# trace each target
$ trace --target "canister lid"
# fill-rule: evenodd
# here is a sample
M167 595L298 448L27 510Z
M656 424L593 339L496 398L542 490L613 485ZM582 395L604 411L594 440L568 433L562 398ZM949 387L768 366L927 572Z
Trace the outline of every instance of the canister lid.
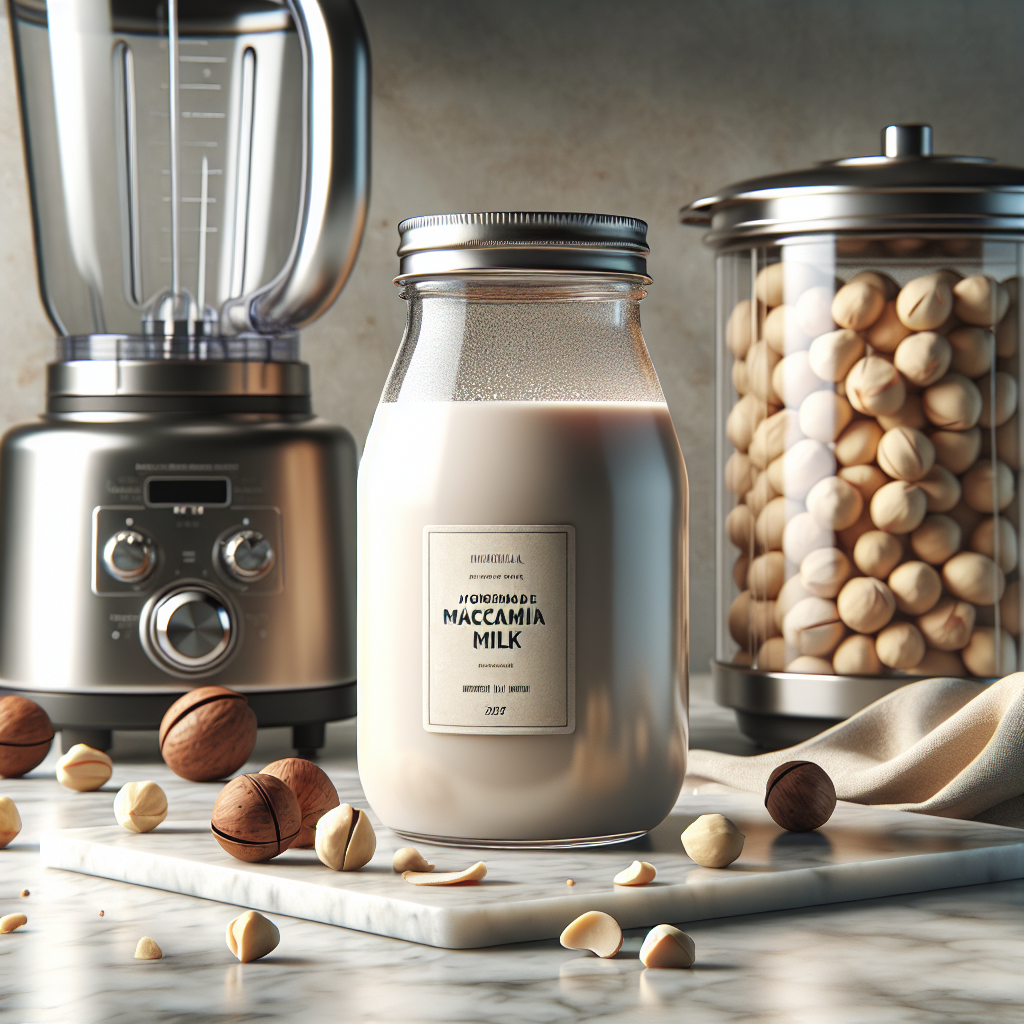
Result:
M889 125L883 132L883 155L858 157L817 164L813 168L743 181L682 208L679 216L683 224L711 227L704 241L713 247L815 232L917 235L994 234L1024 238L1024 169L981 157L932 155L932 128L927 125Z
M431 215L406 219L399 224L400 281L413 277L473 271L496 272L590 272L647 277L646 258L649 252L646 221L628 217L596 214L553 212L481 212Z

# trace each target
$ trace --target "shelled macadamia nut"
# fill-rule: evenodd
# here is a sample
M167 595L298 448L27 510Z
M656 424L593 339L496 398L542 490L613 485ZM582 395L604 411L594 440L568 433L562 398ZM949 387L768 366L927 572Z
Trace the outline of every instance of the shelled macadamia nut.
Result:
M761 600L767 599L774 600L777 596L785 579L785 558L781 550L772 550L754 558L750 563L747 574L747 586L754 598Z
M749 507L743 504L734 507L727 516L726 523L726 531L731 543L742 550L748 550L753 547L755 518Z
M788 522L801 512L803 505L783 497L777 497L768 502L755 521L754 535L759 546L766 551L782 549L783 545L783 532Z
M884 353L893 353L903 339L914 332L901 322L897 314L895 301L887 301L879 317L866 331L866 340L876 351Z
M746 587L747 571L749 567L750 559L746 554L740 554L735 561L733 569L733 578L736 585L741 590Z
M749 379L745 360L734 360L732 365L731 374L732 385L739 395L746 395L749 391Z
M785 266L782 261L764 266L758 273L755 280L755 296L758 301L768 306L775 306L783 304L785 293Z
M769 482L776 491L790 499L803 500L814 485L835 472L836 459L826 444L808 437L797 441L778 458L770 463L765 472Z
M691 937L672 925L660 924L651 929L643 940L639 955L640 962L648 969L683 969L691 967L695 961L695 945Z
M960 656L955 652L939 651L928 647L924 656L918 664L909 671L911 675L934 677L945 676L959 678L966 676L967 672Z
M835 674L831 661L825 658L808 655L801 655L786 665L786 672L826 675Z
M997 460L994 466L991 462L979 461L961 478L964 502L977 512L988 513L1005 510L1013 500L1015 490L1013 473L1005 463Z
M784 405L790 408L797 408L808 395L825 387L825 383L811 368L809 357L807 351L796 351L787 355L776 365L772 375L772 386L775 393L779 395Z
M1014 377L1003 371L996 371L994 375L989 373L976 382L981 396L982 406L978 421L979 426L986 428L1002 426L1016 411L1018 398L1017 384Z
M978 627L973 631L970 641L961 652L961 656L968 671L973 675L981 677L1001 677L1017 671L1016 645L1012 636L1004 629L999 630L999 649L997 653L996 632L993 627Z
M949 368L952 357L952 347L947 338L933 331L926 331L910 335L901 342L894 353L894 365L906 380L919 387L927 387L942 378Z
M996 430L996 453L998 458L1015 470L1019 471L1022 467L1020 452L1019 425L1016 413Z
M836 603L839 616L844 624L858 633L874 633L888 624L894 614L896 606L894 595L885 582L871 577L857 577L848 581L841 590Z
M865 339L854 330L842 329L820 335L811 343L808 355L811 368L822 381L837 382L844 379L851 368L863 356L865 349Z
M835 602L815 597L809 597L799 602L788 612L783 621L783 634L787 643L801 654L822 657L830 656L845 634L845 628L839 618Z
M934 330L947 321L953 311L953 295L949 278L940 274L929 274L910 281L901 289L896 301L896 310L900 320L904 325L916 331Z
M831 599L836 597L843 585L853 572L853 567L847 555L838 548L830 547L817 549L809 553L801 563L799 577L804 589L814 596Z
M798 298L795 307L795 317L798 327L807 335L813 338L834 330L836 325L830 313L834 295L832 286L818 285L807 289Z
M589 950L602 958L614 957L621 947L623 940L622 931L615 919L602 911L590 911L573 920L561 933L560 942L563 947L570 949L584 949Z
M876 652L874 639L868 635L854 634L845 638L834 653L832 662L835 673L843 675L878 675L882 673L883 666Z
M966 646L974 629L976 618L976 609L971 603L950 598L946 598L938 603L935 607L917 618L916 624L930 647L940 651L956 651Z
M925 476L916 481L918 487L925 493L927 501L927 508L929 512L942 513L950 511L960 502L962 495L962 488L959 480L951 472L941 465L934 465Z
M979 377L990 370L995 346L995 338L993 334L979 327L964 326L952 330L947 337L952 350L950 370L972 379Z
M790 409L783 409L760 422L755 429L749 447L748 454L753 465L762 471L770 462L781 455L792 444L804 436L801 430L798 411Z
M1006 288L991 278L983 275L976 275L959 280L952 288L954 304L953 309L956 316L965 323L984 327L998 324L1008 309L1010 298Z
M751 488L744 494L744 502L751 510L756 518L769 502L780 495L771 484L766 472L759 472Z
M881 469L896 480L917 481L926 475L935 464L935 448L931 441L922 431L906 427L896 427L885 432L879 442L876 457Z
M896 602L897 609L903 614L920 615L934 607L942 595L942 582L938 572L935 568L921 561L910 561L897 566L890 574L887 582Z
M1018 579L1008 583L1002 599L999 604L1001 625L1015 637L1020 635L1021 625L1020 584Z
M1002 596L1005 588L1005 575L990 557L971 551L964 551L955 555L946 562L942 569L942 579L947 590L954 596L980 606L990 606L998 602Z
M778 633L781 634L782 626L785 616L793 606L803 599L812 596L803 586L798 574L790 577L783 585L776 600L773 617Z
M834 450L836 460L843 466L859 465L871 463L875 458L879 442L883 435L883 430L874 419L859 419L853 421L836 440Z
M982 440L982 431L975 427L964 431L941 430L932 432L930 438L936 450L936 462L957 476L964 473L976 462L981 452Z
M823 443L833 442L846 429L853 417L853 411L849 401L844 397L830 390L821 390L808 395L801 404L799 410L799 429L803 435Z
M871 416L895 413L903 404L906 397L906 389L902 376L892 363L882 356L869 354L857 362L851 369L846 379L846 391L850 404L860 413Z
M997 562L1004 573L1011 573L1018 565L1018 539L1015 529L1005 517L1000 516L997 521L993 516L985 519L977 526L970 536L967 546L969 550L988 556ZM996 525L998 521L998 539L996 534ZM995 554L998 540L998 558Z
M853 549L853 562L864 575L885 580L900 561L903 555L903 545L895 535L878 530L871 530L858 537Z
M924 413L920 394L908 393L903 403L898 410L888 415L884 414L877 416L877 422L884 432L895 427L908 427L921 430L931 427Z
M268 918L256 911L250 910L237 917L228 924L226 932L226 943L230 951L241 963L248 963L266 956L278 946L280 941L280 931Z
M793 306L784 304L773 308L769 311L764 321L762 332L763 339L771 349L781 356L807 349L812 339L799 326Z
M781 671L796 653L788 648L783 637L777 636L765 640L758 649L756 660L756 667L761 670L770 671Z
M655 867L648 862L634 860L628 867L618 872L613 878L613 885L633 886L635 887L647 885L655 879L657 873Z
M751 489L759 473L751 464L748 455L734 450L727 461L724 470L724 478L727 489L734 494L741 496Z
M912 669L923 658L926 648L925 641L920 631L913 624L906 622L894 622L880 631L876 639L876 651L881 662L889 668L904 670Z
M393 856L392 867L395 873L401 874L406 871L425 872L432 872L435 866L427 861L418 850L412 847L404 847L397 850Z
M0 849L6 848L21 831L22 823L19 812L15 803L10 797L0 795Z
M958 431L970 429L978 423L982 408L982 399L978 388L973 381L956 373L947 373L944 377L924 390L922 397L923 408L926 416L933 425L941 429Z
M832 530L843 530L853 525L859 517L864 505L863 498L858 489L838 476L825 477L813 486L806 497L806 509L820 525Z
M776 624L774 602L767 600L760 601L753 599L749 591L743 591L734 599L728 614L728 628L733 639L743 648L749 650L765 639L779 634L780 630Z
M871 520L878 529L897 534L909 533L918 527L925 517L927 510L927 496L915 483L900 480L896 480L882 486L871 499L870 508Z
M733 447L742 452L746 452L749 446L756 428L762 420L778 411L778 407L764 402L751 394L746 394L732 408L727 418L726 433Z
M886 303L886 296L884 290L880 288L866 275L858 275L836 292L831 305L831 317L840 327L858 331L865 330L874 324L882 314Z
M744 845L745 837L731 820L720 814L713 813L701 815L684 830L680 837L684 850L689 858L704 867L718 869L725 868L739 857Z
M873 465L858 464L841 468L836 475L854 485L859 491L867 504L880 487L889 482L889 478L879 469Z
M801 512L789 519L786 523L782 539L782 548L788 560L798 566L809 553L815 549L834 546L835 536L833 531L819 522L808 512Z
M119 825L132 832L143 833L151 831L167 817L168 805L166 795L159 785L152 781L129 782L118 791L113 804L115 817Z
M837 536L838 546L851 555L858 538L875 527L870 514L869 506L865 505L861 515L853 526L838 532Z
M748 388L750 394L761 400L779 405L781 400L772 387L772 376L775 368L780 359L779 355L767 346L763 339L751 345L746 358Z
M739 360L744 359L756 335L756 314L750 300L743 299L735 306L728 319L725 330L726 343L735 358Z
M112 761L108 754L83 743L73 745L56 763L56 779L65 787L81 792L97 790L108 781L112 773Z
M939 514L931 514L926 516L921 525L910 534L910 546L914 553L920 560L933 565L941 565L960 550L962 539L962 532L958 523L950 517Z
M881 292L886 301L893 301L899 292L899 285L890 275L881 271L861 271L849 279L849 283L867 283ZM854 240L846 240L847 245Z

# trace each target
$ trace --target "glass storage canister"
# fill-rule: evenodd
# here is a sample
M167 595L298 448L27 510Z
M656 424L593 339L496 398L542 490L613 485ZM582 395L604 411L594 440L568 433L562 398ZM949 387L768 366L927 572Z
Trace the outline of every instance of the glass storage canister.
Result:
M738 184L682 209L682 222L711 228L705 240L718 253L718 484L716 697L736 710L743 731L765 746L780 747L806 738L915 678L938 675L988 680L1016 671L1020 658L1019 541L1021 528L1019 387L1021 315L1018 291L1024 233L1024 170L982 158L933 156L929 125L891 125L883 131L884 155L848 159Z
M594 845L634 838L660 823L675 803L685 771L687 740L686 474L676 435L640 329L639 304L648 285L646 223L625 217L545 213L478 213L417 217L400 224L401 292L409 306L406 331L369 432L359 473L358 750L360 776L368 801L384 823L409 838L452 844L503 847Z

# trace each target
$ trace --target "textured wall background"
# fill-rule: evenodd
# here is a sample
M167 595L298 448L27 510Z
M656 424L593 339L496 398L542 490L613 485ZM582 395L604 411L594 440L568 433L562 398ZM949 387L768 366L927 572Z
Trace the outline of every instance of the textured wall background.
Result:
M713 261L696 231L677 225L679 205L737 179L848 155L877 152L880 127L899 120L932 122L938 151L981 154L1024 165L1024 5L1017 0L713 0L360 0L374 57L372 201L368 228L355 274L332 311L304 334L304 352L314 371L316 408L325 416L347 424L362 443L402 331L405 310L393 286L397 222L408 214L481 209L557 209L630 214L649 221L654 283L643 306L645 334L673 414L691 480L691 665L704 672L713 647L714 534ZM43 366L51 355L52 333L38 301L7 24L0 50L0 359L0 418L6 425L32 416L42 407Z

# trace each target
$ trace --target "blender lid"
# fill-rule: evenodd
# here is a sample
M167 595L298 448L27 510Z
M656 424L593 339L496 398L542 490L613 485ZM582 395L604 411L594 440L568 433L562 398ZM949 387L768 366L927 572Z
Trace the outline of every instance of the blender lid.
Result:
M717 248L748 239L768 239L814 232L888 234L994 234L1024 238L1024 168L1001 164L989 158L933 155L930 125L887 125L882 134L884 155L857 157L821 163L814 167L740 182L681 208L680 219L683 224L710 227L704 243Z
M403 220L398 227L400 235L400 273L397 284L411 277L471 271L538 272L594 272L647 277L647 223L636 218L597 214L550 212L480 212L421 216Z

